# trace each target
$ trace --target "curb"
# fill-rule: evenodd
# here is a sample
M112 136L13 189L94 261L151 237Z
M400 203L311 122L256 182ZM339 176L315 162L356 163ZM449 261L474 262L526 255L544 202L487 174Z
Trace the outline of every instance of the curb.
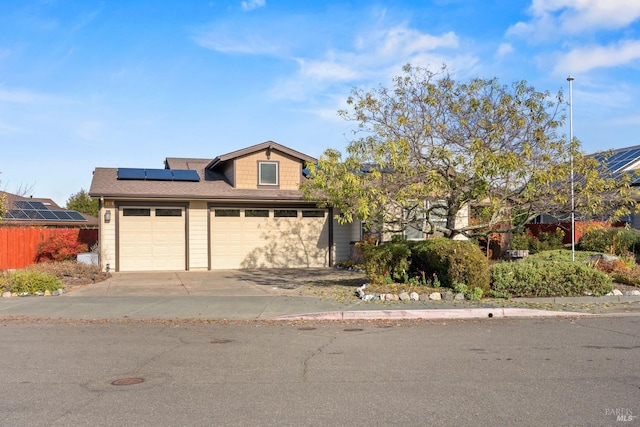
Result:
M338 311L289 315L281 316L271 319L284 321L293 320L347 320L406 319L468 319L491 318L516 318L539 317L568 317L591 316L587 313L511 308L480 308L478 309L444 309L422 310L382 310L360 311Z

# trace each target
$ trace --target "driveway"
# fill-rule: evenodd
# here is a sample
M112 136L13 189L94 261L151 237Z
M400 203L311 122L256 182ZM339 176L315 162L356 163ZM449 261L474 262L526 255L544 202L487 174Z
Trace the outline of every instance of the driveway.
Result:
M154 272L122 272L112 273L112 277L102 282L73 289L67 296L186 296L250 296L283 295L301 296L337 285L358 286L366 281L362 273L326 268L310 268L308 269L271 269L192 271Z

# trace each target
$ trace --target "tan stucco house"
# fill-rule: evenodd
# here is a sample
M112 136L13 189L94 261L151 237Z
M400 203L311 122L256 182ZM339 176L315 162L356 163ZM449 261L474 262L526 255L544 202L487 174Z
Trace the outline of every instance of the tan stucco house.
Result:
M304 165L317 159L274 142L269 141L210 159L167 158L163 169L95 168L89 195L100 200L100 255L102 267L117 271L194 270L263 268L328 267L349 257L350 243L360 239L360 224L341 225L336 222L331 208L321 209L303 198L299 188L304 179Z

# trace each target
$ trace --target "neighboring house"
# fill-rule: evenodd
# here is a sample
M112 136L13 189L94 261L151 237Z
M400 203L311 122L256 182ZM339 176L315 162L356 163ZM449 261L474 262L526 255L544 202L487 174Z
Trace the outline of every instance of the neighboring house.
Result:
M25 197L0 191L0 200L7 210L0 222L0 270L23 268L36 262L39 244L54 236L64 234L68 237L73 236L90 248L98 241L98 218L60 207L50 199L42 198Z
M25 197L1 191L0 192L0 200L4 205L7 211L0 222L0 226L23 227L70 228L98 228L98 218L75 211L66 209L59 206L52 200L47 198L41 198Z
M640 145L594 153L588 156L595 158L600 164L600 171L615 178L625 174L634 174L631 181L631 187L640 187L640 149ZM570 239L570 230L571 212L566 212L553 215L541 215L531 222L537 224L563 224L563 228L567 231ZM631 214L626 218L620 219L630 224L632 228L640 229L640 215L636 214ZM603 215L590 218L590 220L599 221L606 219L607 215Z
M260 144L219 156L213 159L167 158L163 169L95 168L89 195L100 200L100 243L101 265L117 271L192 270L259 268L327 267L349 257L350 243L360 239L360 224L338 225L331 208L321 209L303 198L299 186L305 178L303 172L306 164L317 159L271 141Z

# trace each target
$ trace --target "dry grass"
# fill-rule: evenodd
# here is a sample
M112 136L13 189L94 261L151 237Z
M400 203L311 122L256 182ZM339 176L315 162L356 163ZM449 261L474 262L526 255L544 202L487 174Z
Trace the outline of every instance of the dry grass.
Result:
M108 278L107 273L101 271L99 266L81 263L74 261L63 261L61 262L45 262L32 265L25 268L25 270L44 272L55 276L59 278L67 289L78 286L99 282Z

